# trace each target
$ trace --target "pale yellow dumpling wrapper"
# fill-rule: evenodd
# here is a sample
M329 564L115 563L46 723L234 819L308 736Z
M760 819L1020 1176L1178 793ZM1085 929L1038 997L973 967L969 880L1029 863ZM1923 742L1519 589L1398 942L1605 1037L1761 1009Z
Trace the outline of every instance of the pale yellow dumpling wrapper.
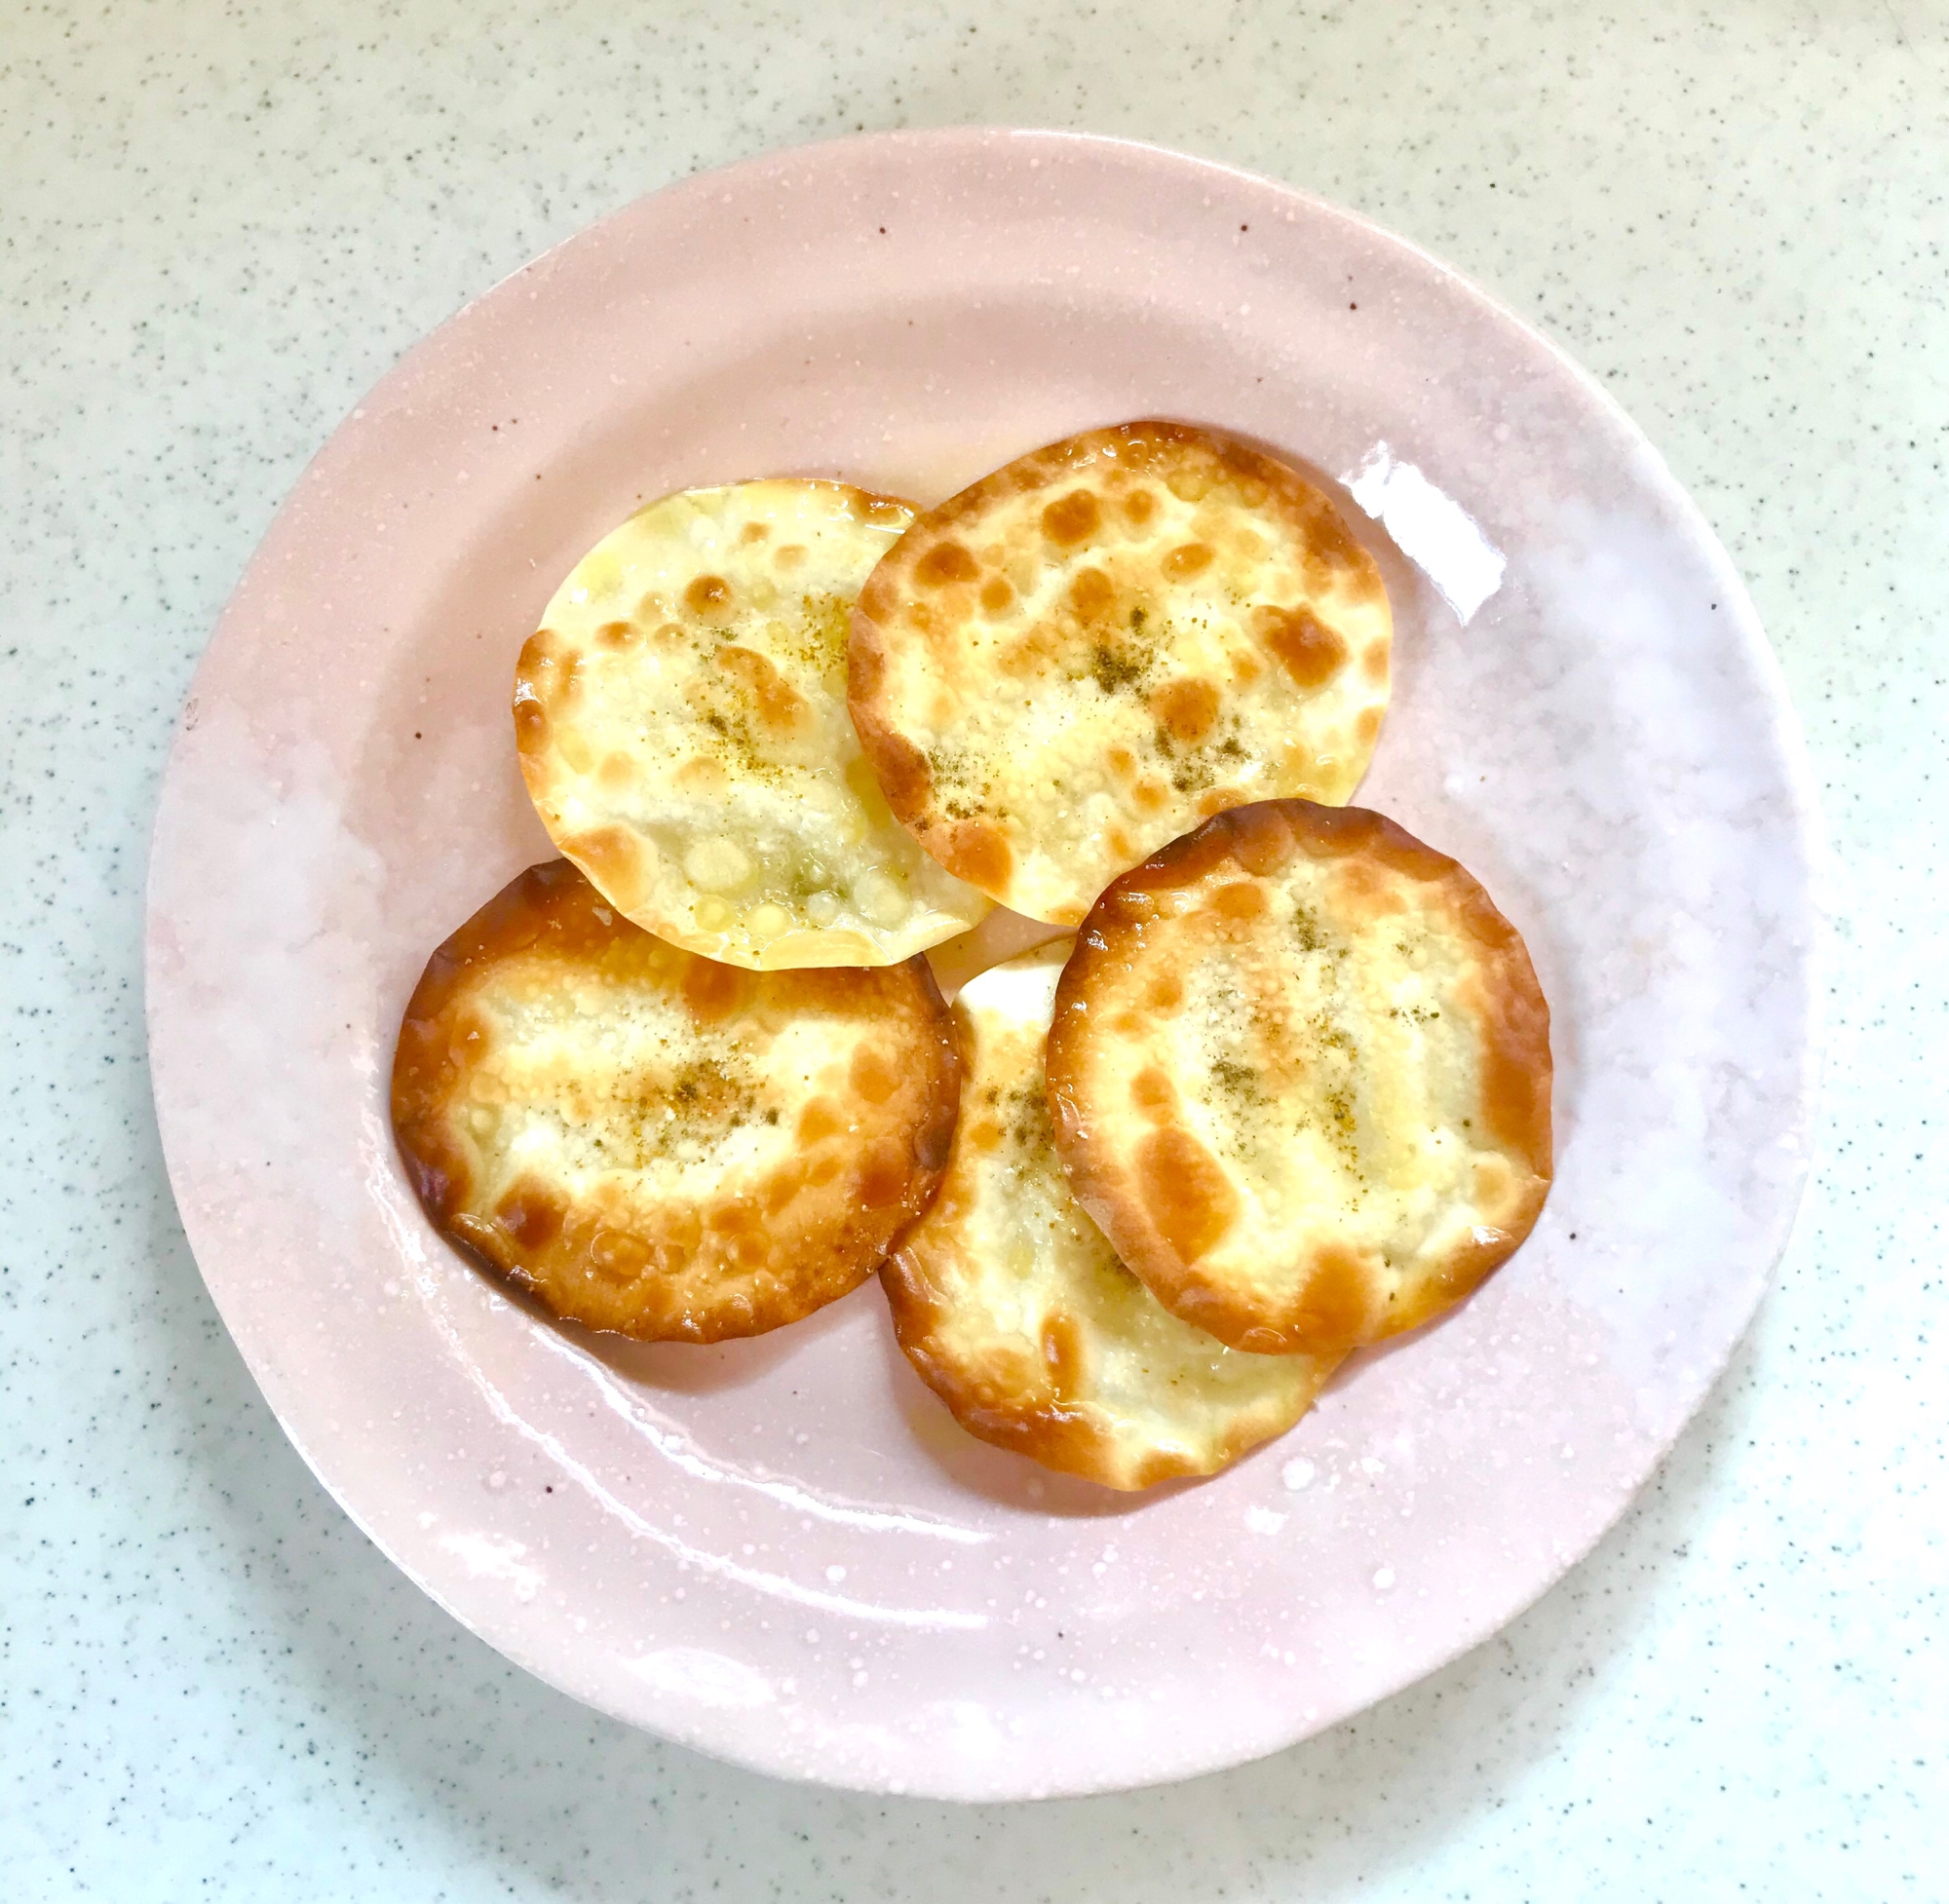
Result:
M913 516L908 505L829 480L772 479L677 493L648 505L597 544L559 588L517 662L514 710L522 774L550 838L628 919L674 944L721 962L756 970L894 964L965 932L987 912L990 901L938 866L894 819L860 749L846 707L848 620L860 588Z
M1373 753L1391 693L1392 616L1381 573L1325 493L1275 459L1214 431L1146 420L1077 435L1021 457L918 516L862 589L852 631L849 690L855 725L893 810L941 865L1019 914L1073 929L1109 882L1216 811L1276 796L1341 804L1351 796Z
M1312 1404L1340 1356L1257 1354L1230 1349L1168 1312L1127 1267L1072 1195L1053 1145L1045 1090L1044 1048L1068 940L984 971L963 988L953 1009L964 1073L961 1115L944 1178L930 1210L906 1233L880 1272L901 1347L922 1376L972 1433L1059 1469L1126 1490L1215 1471L1294 1424Z

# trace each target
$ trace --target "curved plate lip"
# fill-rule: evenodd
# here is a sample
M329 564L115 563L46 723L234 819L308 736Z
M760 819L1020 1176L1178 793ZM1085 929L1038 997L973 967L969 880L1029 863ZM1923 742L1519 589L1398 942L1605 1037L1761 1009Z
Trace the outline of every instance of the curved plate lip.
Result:
M1033 128L973 126L847 135L748 158L676 181L622 207L545 250L467 302L403 354L330 433L279 506L196 667L159 788L145 894L145 1019L152 1047L167 1007L159 1007L157 874L163 818L178 789L184 737L226 645L249 634L249 584L281 559L300 494L359 451L344 440L351 423L404 389L454 346L453 332L530 290L556 261L616 238L658 209L763 188L786 171L890 163L918 167L975 151L1020 150L1034 164L1127 170L1134 183L1159 171L1197 177L1270 200L1414 266L1572 381L1637 462L1637 478L1672 514L1686 540L1716 571L1729 625L1764 692L1767 736L1781 771L1803 874L1810 938L1797 963L1798 1000L1803 1029L1792 1126L1780 1134L1796 1153L1795 1168L1779 1185L1752 1299L1701 1379L1680 1421L1645 1465L1635 1486L1649 1480L1731 1359L1786 1248L1808 1181L1827 1015L1822 976L1830 956L1832 872L1812 768L1779 665L1742 580L1710 525L1642 431L1597 379L1543 333L1424 248L1316 195L1247 170L1126 137ZM868 1792L971 1801L1082 1795L1166 1783L1249 1762L1326 1730L1440 1668L1509 1624L1584 1559L1629 1506L1629 1496L1521 1600L1501 1606L1443 1653L1375 1686L1358 1703L1311 1723L1295 1712L1282 1736L1235 1751L1220 1743L1162 1757L1157 1770L1137 1775L1058 1775L1006 1790L973 1789L918 1761L902 1782L790 1764L735 1727L707 1734L680 1720L669 1699L616 1697L613 1682L592 1680L526 1643L516 1626L444 1587L421 1557L388 1534L360 1499L361 1474L313 1431L309 1403L280 1361L278 1341L240 1326L222 1270L211 1272L218 1238L186 1193L190 1165L166 1081L153 1085L165 1161L189 1240L213 1303L284 1431L326 1492L386 1556L447 1613L516 1664L592 1708L727 1763L776 1775Z

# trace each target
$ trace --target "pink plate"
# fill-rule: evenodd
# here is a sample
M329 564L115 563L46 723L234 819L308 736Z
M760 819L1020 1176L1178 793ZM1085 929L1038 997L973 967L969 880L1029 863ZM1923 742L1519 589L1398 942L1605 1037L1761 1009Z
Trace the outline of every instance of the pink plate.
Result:
M1229 1766L1328 1727L1487 1637L1591 1548L1682 1428L1747 1321L1785 1240L1804 1173L1815 1043L1810 794L1777 672L1738 576L1652 449L1593 384L1536 335L1410 246L1280 186L1162 151L1089 137L985 131L866 137L768 158L689 181L626 209L503 283L411 353L337 431L276 519L201 665L168 769L150 866L148 1001L158 1110L181 1214L214 1300L287 1432L345 1509L427 1592L511 1658L590 1704L712 1754L799 1779L971 1799L1101 1791ZM1383 562L1396 610L1396 700L1361 798L1471 866L1526 934L1556 1015L1558 1181L1539 1231L1488 1287L1448 1319L1352 1365L1302 1426L1215 1481L1128 1499L1061 1479L967 1438L903 1365L873 1284L801 1326L722 1349L629 1345L552 1325L453 1255L425 1225L393 1154L384 1094L399 1013L431 947L517 869L550 852L517 778L508 705L513 659L565 569L637 502L681 486L814 472L932 502L1023 449L1089 426L1161 413L1242 431L1334 484Z

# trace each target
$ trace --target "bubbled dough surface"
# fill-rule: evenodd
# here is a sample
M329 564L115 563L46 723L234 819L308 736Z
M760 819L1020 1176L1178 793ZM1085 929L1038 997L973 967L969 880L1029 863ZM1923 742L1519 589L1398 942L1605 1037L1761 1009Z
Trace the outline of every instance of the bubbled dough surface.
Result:
M1023 457L918 518L866 584L854 628L850 682L855 720L894 809L943 865L1017 912L1073 927L1111 879L1222 807L1287 794L1337 804L1350 797L1369 760L1389 697L1392 620L1380 574L1323 494L1282 465L1214 435L1173 424L1138 423L1081 435Z
M1238 1346L1334 1352L1421 1323L1465 1295L1518 1245L1540 1213L1551 1169L1548 1012L1520 939L1467 871L1376 815L1284 801L1227 813L1118 882L1093 910L1062 985L1048 1059L1060 1147L1079 1196L1130 1264L1172 1310Z
M955 1007L965 1068L963 1116L938 1198L881 1272L902 1347L923 1376L972 1432L1047 1464L1120 1488L1134 1490L1173 1476L1209 1474L1299 1419L1319 1390L1333 1360L1235 1352L1169 1314L1124 1265L1070 1192L1051 1142L1042 1058L1059 972L1070 948L1067 940L990 969L966 984Z
M394 1125L414 1185L435 1223L568 1317L642 1338L705 1341L758 1332L797 1318L853 1288L875 1268L894 1233L925 1204L946 1158L959 1087L948 1014L921 959L893 969L751 973L681 951L623 921L566 860L524 873L435 953L405 1013L394 1072Z
M988 903L936 865L894 819L861 753L844 704L847 621L859 588L912 516L906 505L834 482L779 478L679 493L640 510L585 556L555 594L518 663L514 711L523 775L549 835L635 924L710 958L755 969L893 964L969 929Z

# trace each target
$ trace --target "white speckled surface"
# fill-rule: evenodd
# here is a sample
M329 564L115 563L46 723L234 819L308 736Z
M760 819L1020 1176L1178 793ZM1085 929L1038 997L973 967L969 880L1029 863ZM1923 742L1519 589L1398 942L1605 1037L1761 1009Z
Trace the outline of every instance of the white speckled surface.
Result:
M16 13L0 30L1 661L12 721L0 778L5 1028L0 1352L11 1475L0 1501L0 1847L10 1898L1048 1895L1079 1898L1911 1896L1940 1894L1944 1428L1937 1410L1943 1086L1935 758L1946 700L1934 635L1949 501L1949 329L1941 294L1949 47L1939 10L1769 3L1714 16L1658 7L1624 24L1538 9L1125 10L1140 26L1126 61L1086 10L914 14L860 53L842 16L561 8L541 24L442 6L334 9L309 29L266 8ZM1558 1589L1495 1642L1352 1725L1254 1768L1157 1793L1012 1811L840 1798L716 1768L572 1706L466 1638L352 1531L285 1443L209 1310L162 1182L140 1056L138 891L155 779L187 673L236 575L304 458L397 354L476 289L593 216L695 166L842 129L985 118L1127 132L1259 168L1349 204L1439 251L1582 357L1658 441L1741 563L1793 686L1822 782L1842 902L1821 1167L1796 1242L1746 1347L1641 1506Z

